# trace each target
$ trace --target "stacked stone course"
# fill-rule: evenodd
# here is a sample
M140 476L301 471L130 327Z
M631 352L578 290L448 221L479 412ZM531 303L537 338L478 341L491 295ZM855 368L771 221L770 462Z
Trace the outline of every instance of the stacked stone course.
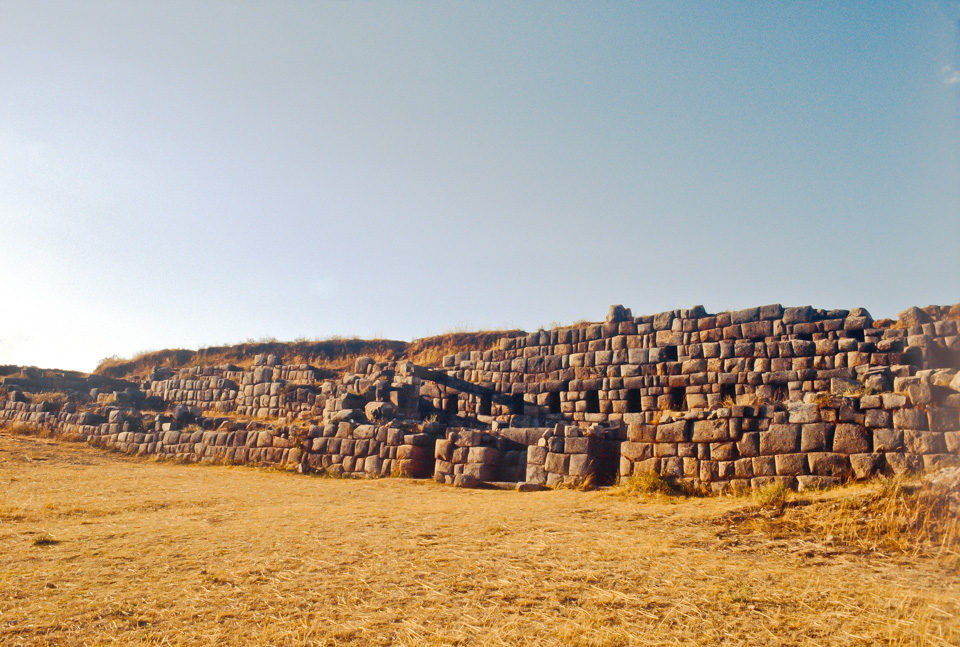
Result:
M58 408L49 402L31 402L15 379L3 378L7 396L0 409L0 421L44 425L62 434L123 451L213 462L267 463L348 476L431 476L440 482L522 481L550 487L608 483L647 471L719 492L779 482L796 488L818 487L878 474L931 470L960 463L960 330L944 309L904 311L897 326L875 324L867 312L771 305L710 315L700 306L635 318L623 307L613 308L606 322L505 337L493 349L447 355L438 367L420 367L407 362L379 363L364 357L340 379L324 379L325 372L307 364L284 365L278 356L259 356L250 370L228 365L154 371L141 390L91 391L88 411L83 398Z

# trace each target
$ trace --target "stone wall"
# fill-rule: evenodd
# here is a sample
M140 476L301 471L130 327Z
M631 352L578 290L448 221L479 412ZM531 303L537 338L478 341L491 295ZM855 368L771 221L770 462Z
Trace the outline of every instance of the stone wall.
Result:
M41 424L63 435L126 452L162 455L185 460L272 464L342 476L432 476L441 483L524 482L548 487L606 484L647 471L718 492L781 482L793 487L822 486L877 474L927 470L960 463L960 338L957 321L943 309L905 311L898 322L874 322L865 310L820 310L772 305L711 315L699 307L634 318L622 307L612 309L608 321L502 338L495 349L448 355L437 368L360 358L351 371L334 380L311 365L284 365L278 356L260 356L248 371L232 365L196 367L174 373L157 368L143 385L105 393L98 387L58 404L40 399L34 377L27 388L5 376L0 422Z

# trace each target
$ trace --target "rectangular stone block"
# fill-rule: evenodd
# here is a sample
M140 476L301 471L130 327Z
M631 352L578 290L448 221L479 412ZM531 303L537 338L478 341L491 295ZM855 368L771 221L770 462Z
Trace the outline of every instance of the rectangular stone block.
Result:
M701 481L705 483L719 480L719 466L718 462L710 460L699 461L699 477Z
M870 436L865 428L855 424L842 423L837 425L834 432L833 449L834 452L849 454L866 453L871 451L870 440Z
M945 448L948 453L960 454L960 431L955 432L944 432L944 440Z
M931 406L927 408L928 426L929 430L935 432L947 432L960 431L960 411L954 408L948 407L937 407Z
M467 463L464 467L463 474L475 477L479 480L487 482L497 480L498 476L498 466L492 463ZM400 461L401 465L405 462Z
M751 459L753 463L753 471L755 476L772 476L776 475L776 467L775 458L772 456L759 456Z
M736 443L730 442L721 442L719 443L711 443L709 446L709 455L711 460L718 461L730 461L739 458L736 451Z
M500 461L500 453L495 447L470 447L468 453L468 462L473 463L495 463ZM405 458L401 456L398 451L398 458Z
M634 462L642 461L653 457L653 447L652 443L628 442L621 443L621 455Z
M589 450L589 443L590 439L585 437L572 437L568 438L565 438L564 447L564 453L571 454L586 454Z
M742 458L734 461L734 472L736 478L751 478L754 476L753 465L753 458Z
M849 457L855 479L865 479L874 477L882 472L884 464L884 455L877 453L863 453L859 454L851 454Z
M572 476L585 477L591 473L593 459L588 454L582 453L578 453L576 454L571 454L569 458L568 470L568 474Z
M794 476L806 473L807 469L807 454L799 453L793 454L779 454L774 456L776 472L778 476Z
M944 441L943 434L938 432L911 430L904 430L904 444L907 451L914 454L938 454L943 452L944 446Z
M526 482L531 483L536 483L542 485L546 485L546 473L543 466L528 463L526 470Z
M661 462L661 475L665 478L682 478L684 473L683 470L683 458L674 456L672 457L663 458Z
M633 474L654 473L660 474L661 459L657 458L652 458L638 462L634 464Z
M656 438L656 432L658 427L650 425L640 424L630 424L627 431L628 439L633 442L654 442Z
M903 448L903 431L886 428L884 429L874 429L872 433L873 437L873 447L875 452L890 452L901 451Z
M760 455L790 454L798 452L800 441L800 426L793 424L772 424L768 430L764 432L760 432Z
M569 461L570 455L552 452L549 452L545 461L544 467L547 473L562 474L568 474Z
M450 461L452 458L454 448L454 444L449 441L440 439L435 442L435 458L439 460Z
M687 441L687 421L676 421L676 422L661 424L655 427L655 434L656 442L663 442L678 443Z
M793 423L802 424L819 422L820 418L819 413L819 407L815 404L812 403L808 404L800 404L789 409L788 416L788 422Z
M708 443L728 440L730 439L728 419L718 418L711 420L700 420L694 421L690 441L696 443Z
M655 457L661 457L678 456L678 443L653 443L653 452Z
M830 452L812 452L807 455L809 472L815 475L835 477L847 477L850 473L850 463L847 455Z
M896 429L926 431L928 423L926 414L922 411L917 409L896 409L893 413L893 424Z
M801 431L801 441L800 450L803 452L808 452L827 451L832 445L832 441L834 425L827 423L816 423L812 424L803 424Z
M548 453L546 448L535 445L527 446L527 465L538 465L542 466L545 462L547 454Z
M888 428L892 423L892 414L888 411L880 409L869 409L865 411L865 426L872 428Z

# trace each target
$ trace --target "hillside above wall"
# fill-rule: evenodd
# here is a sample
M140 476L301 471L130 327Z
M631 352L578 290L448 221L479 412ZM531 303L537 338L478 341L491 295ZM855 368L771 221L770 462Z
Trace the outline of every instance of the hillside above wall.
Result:
M381 362L408 360L420 365L440 365L443 356L453 353L472 351L485 351L495 346L501 338L524 333L520 330L457 332L417 339L411 342L394 340L332 339L327 340L283 342L277 341L250 342L233 345L202 348L198 350L168 349L146 352L129 359L109 358L102 361L93 373L117 379L143 380L157 367L177 370L184 368L232 363L239 368L250 368L258 355L274 355L282 357L289 364L308 364L326 372L326 377L333 378L350 369L358 357L369 357Z

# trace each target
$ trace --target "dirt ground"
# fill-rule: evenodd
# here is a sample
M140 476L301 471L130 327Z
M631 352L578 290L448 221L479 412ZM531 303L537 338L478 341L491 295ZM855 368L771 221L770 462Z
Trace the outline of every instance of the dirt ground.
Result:
M71 444L0 434L0 643L7 645L199 644L260 645L960 645L960 575L932 557L867 553L806 536L775 537L742 530L733 521L754 503L748 498L617 497L604 492L463 490L412 480L355 481L310 477L251 467L194 466L134 459Z

